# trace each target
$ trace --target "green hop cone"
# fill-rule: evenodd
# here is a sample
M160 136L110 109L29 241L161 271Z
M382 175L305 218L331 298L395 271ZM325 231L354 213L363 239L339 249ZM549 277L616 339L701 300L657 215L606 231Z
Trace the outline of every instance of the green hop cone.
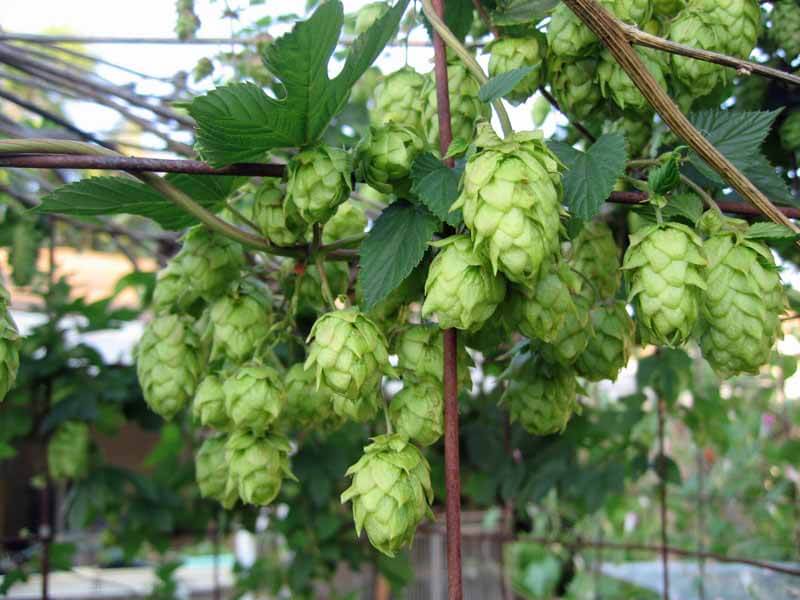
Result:
M717 11L702 11L693 3L676 16L669 25L668 37L671 41L705 50L725 53L728 45L727 40L728 32L720 26L715 17ZM672 74L695 97L702 97L712 92L717 85L728 82L728 75L724 68L711 63L677 55L671 55Z
M205 79L214 73L214 63L207 57L202 57L195 65L192 71L192 79L195 84Z
M476 252L485 253L489 258L495 273L499 270L511 281L529 286L537 276L542 263L558 251L562 193L561 174L563 166L556 156L547 148L540 134L532 132L517 133L503 141L499 139L487 123L480 126L476 145L481 149L471 156L467 162L461 185L461 194L450 210L462 209L464 221L470 232Z
M724 227L714 233L703 245L709 261L707 272L707 288L702 298L700 333L700 344L703 354L717 374L724 378L744 373L756 373L761 366L767 363L776 339L782 335L780 316L785 307L785 296L778 271L769 248L761 242L746 239L743 234L747 226L745 222L729 219Z
M307 223L325 222L333 215L337 207L348 198L352 188L351 177L352 161L348 153L344 150L323 145L297 153L289 162L287 169L288 176L287 189L288 202L284 210L289 211L290 204Z
M548 71L552 91L560 106L570 115L580 119L595 117L606 107L597 78L598 59L594 58L588 58L577 60L571 58L563 59L552 54L548 63Z
M202 380L197 387L192 404L192 413L195 421L202 426L222 430L227 429L230 425L230 420L227 412L221 377L215 374L208 374Z
M315 323L307 339L311 344L305 365L306 369L315 368L317 388L324 384L330 390L351 400L356 400L368 397L379 389L383 373L391 370L388 359L387 342L379 328L367 317L355 308L324 313Z
M4 306L1 307L2 313L0 316L0 402L4 399L9 390L14 386L19 368L19 348L21 341L16 325L7 308ZM5 292L5 290L0 284L0 291Z
M308 227L306 222L301 218L293 204L284 201L284 194L276 179L267 179L256 190L252 211L252 219L265 237L278 246L289 246L304 242Z
M286 260L281 270L282 282L287 297L293 298L295 317L300 319L305 318L315 319L319 314L325 312L328 308L321 291L321 283L317 266L313 264L302 265L290 260ZM346 294L349 286L350 271L346 263L330 261L325 261L324 267L333 297Z
M800 7L796 0L778 0L774 5L770 18L772 25L769 31L770 37L775 44L784 51L787 62L791 63L800 53Z
M188 283L181 270L180 261L170 261L166 266L158 272L153 293L153 307L160 312L183 312L189 309L199 297L197 291Z
M595 220L586 223L580 232L572 242L572 257L571 266L588 280L599 294L601 299L613 298L619 286L621 274L620 269L620 251L615 242L611 229L604 222Z
M244 265L244 254L241 246L220 234L208 230L202 226L195 226L184 236L182 249L172 260L181 276L186 288L210 301L224 291L228 284L238 278L240 270Z
M202 366L201 362L200 339L193 327L194 323L190 317L181 315L167 314L155 318L146 325L137 350L137 373L145 401L152 410L168 420L174 417L190 400L194 395Z
M391 557L398 551L411 545L417 527L426 516L434 518L430 507L433 501L433 492L430 479L430 466L420 451L410 443L407 437L400 434L392 434L372 437L372 443L364 448L364 455L345 474L352 477L352 484L341 496L342 503L352 501L353 514L357 535L364 529L372 545L381 552Z
M354 27L354 34L358 36L365 32L381 17L386 13L390 6L385 2L372 2L362 6L358 11L356 15Z
M602 95L606 98L611 99L620 109L640 113L648 113L653 109L627 74L617 62L610 52L606 50L601 55L597 72ZM663 74L661 64L650 52L643 50L638 50L639 57L662 89L667 91L667 84Z
M800 111L795 111L790 114L780 126L779 133L781 144L785 150L792 152L800 150Z
M333 395L323 387L317 389L314 371L304 369L303 363L296 363L290 367L285 377L286 393L286 403L283 409L281 417L292 427L301 430L319 429L330 430L337 428L341 423L341 419L334 414L333 407Z
M577 373L588 380L595 381L606 379L614 381L618 377L619 373L628 363L635 340L635 324L628 313L624 302L617 301L595 305L592 309L590 315L594 334L589 337L587 346L583 353L579 356L575 366Z
M88 471L90 439L90 430L87 423L75 421L65 421L54 431L47 444L47 453L48 469L51 477L55 480L72 480L84 477Z
M741 58L747 58L755 47L761 32L761 12L758 0L692 0L688 9L697 11L703 15L709 25L717 28L721 33L720 37L723 43L721 52Z
M589 54L599 46L599 40L582 22L565 3L561 2L553 10L547 32L547 40L548 46L553 55L559 57L582 57Z
M220 298L211 306L210 315L212 330L212 346L211 355L212 359L227 358L235 362L243 362L257 353L265 339L272 322L271 306L266 288L248 282L237 286Z
M389 411L389 416L398 433L403 434L421 446L428 446L439 440L443 433L443 402L442 385L440 381L428 378L406 381L402 390L395 395L390 404Z
M271 367L256 363L249 363L239 368L223 382L223 388L226 411L235 427L239 429L247 429L257 432L265 431L277 420L286 401L286 395L281 375Z
M590 338L594 334L590 317L591 302L583 295L572 296L575 309L567 313L563 323L551 342L543 345L541 349L542 354L548 362L558 363L569 366L575 363L587 347Z
M388 75L375 87L375 107L370 114L371 123L378 126L389 123L394 123L421 132L423 128L422 113L422 91L425 84L426 78L409 67L405 67Z
M333 406L333 412L340 420L347 420L359 423L367 423L375 419L383 405L383 398L381 388L356 398L352 398L329 391L327 392L331 394ZM321 386L320 389L324 390L326 386Z
M411 324L404 328L398 335L394 343L394 349L398 359L398 368L405 373L409 373L418 378L429 378L442 382L444 370L444 348L442 332L435 324ZM469 367L473 364L463 344L463 339L459 338L457 356L457 371L460 385L467 386L471 383Z
M495 77L501 74L523 67L533 67L532 71L523 78L506 97L510 101L514 104L525 102L537 89L542 81L547 49L547 42L545 36L538 33L522 38L503 38L489 44L484 50L490 52L490 57L488 69L490 77Z
M482 102L478 96L480 85L459 58L448 59L448 78L452 135L454 140L461 140L469 144L474 138L476 125L479 120L489 120L491 116L491 109L488 103ZM421 102L423 106L422 123L427 141L432 148L439 149L439 128L435 77L430 74L422 91L422 99L417 98L415 102Z
M325 245L335 241L363 234L367 225L367 218L364 209L359 205L351 201L346 201L339 206L336 212L333 216L324 226L322 240Z
M229 467L226 457L226 450L227 436L223 434L218 434L204 440L195 457L195 474L196 482L202 497L216 500L226 509L232 508L238 500L238 493L236 486L230 485L229 476Z
M508 380L508 385L503 395L502 402L509 407L511 422L517 422L527 431L533 435L542 436L563 432L574 413L579 411L579 404L577 398L577 382L573 369L534 357L529 352L515 356L505 376Z
M441 249L432 262L425 285L425 299L422 309L422 314L426 319L436 313L440 328L446 329L453 327L464 330L477 330L491 317L497 307L504 299L506 292L506 284L503 278L494 274L490 265L473 247L472 241L466 235L455 235L433 244Z
M607 122L604 128L605 132L612 133L618 133L624 136L628 155L631 158L643 156L646 148L652 138L653 128L653 120L651 115L640 115L638 116L624 116L612 122Z
M390 122L379 126L371 126L367 135L356 148L358 172L363 180L379 191L386 193L395 192L399 194L407 192L410 188L409 177L413 161L425 149L425 142L416 130L399 124Z
M283 436L272 434L258 434L244 430L232 432L226 443L226 460L228 464L230 480L235 484L239 497L244 503L259 506L265 506L271 503L279 494L284 478L297 481L290 469L289 455L291 448L289 441Z
M655 17L669 18L674 17L679 11L683 9L686 3L686 0L653 0L653 12Z
M637 320L644 341L666 346L680 346L689 338L698 317L701 294L705 290L704 271L706 264L701 240L693 230L683 224L667 222L661 225L654 224L644 227L630 236L630 245L625 255L622 268L625 272L630 301L634 304Z

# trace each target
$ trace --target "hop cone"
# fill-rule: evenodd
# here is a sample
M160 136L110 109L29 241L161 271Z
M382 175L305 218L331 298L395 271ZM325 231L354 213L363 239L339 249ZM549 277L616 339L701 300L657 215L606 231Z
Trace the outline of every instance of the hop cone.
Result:
M0 317L0 402L4 399L9 390L14 386L16 379L19 366L19 347L21 342L17 328L7 308L3 306L4 302L0 298L0 310L2 310ZM0 284L0 290L6 293L4 288Z
M239 497L244 503L260 506L268 505L275 499L280 491L283 479L287 478L297 481L290 469L289 453L291 449L289 441L285 437L272 434L258 434L245 430L232 432L226 443L226 459L229 470L229 476L236 487Z
M325 222L334 214L338 205L346 200L351 190L351 181L352 161L345 150L322 145L317 147L300 152L291 159L288 165L287 197L302 219L308 223Z
M256 363L251 363L241 367L230 377L224 381L223 388L226 411L235 427L259 432L267 430L278 418L286 401L286 394L280 374L274 368Z
M208 300L212 300L225 290L228 284L239 277L239 272L244 263L243 251L240 245L219 234L209 231L200 225L191 229L184 237L182 250L172 259L180 275L183 284L190 292L201 296Z
M775 3L770 18L772 22L772 26L770 30L770 37L777 46L785 51L787 62L792 62L800 53L800 5L794 0L780 0Z
M222 380L217 374L207 374L197 386L192 405L192 411L195 421L202 426L222 430L226 429L231 425L226 408Z
M430 467L422 453L401 434L380 435L372 439L372 443L364 448L364 454L345 474L352 477L352 484L341 496L341 502L352 501L353 513L357 535L365 530L372 546L392 558L397 551L411 545L417 525L427 516L433 517L430 506L433 501L433 492L430 479Z
M422 91L426 81L425 77L409 67L405 67L388 75L377 86L375 90L375 108L370 114L370 119L373 124L379 126L391 122L421 132L423 128L422 108L424 104L422 100Z
M172 314L155 317L145 328L137 350L137 373L145 401L152 410L168 420L175 416L194 395L200 374L201 366L200 340L193 328L193 322L190 317Z
M603 221L591 221L586 223L578 235L572 242L572 267L593 284L602 299L612 298L616 294L620 281L620 251L615 242L612 231Z
M627 74L608 51L603 51L597 71L602 95L612 100L620 109L640 113L648 113L651 109L650 105ZM660 62L654 59L651 54L645 51L637 51L640 57L650 73L656 80L661 88L666 91L667 85Z
M782 124L779 130L781 144L787 151L796 151L800 150L800 111L795 111L786 118Z
M504 38L491 43L486 49L491 53L488 68L490 77L495 77L501 74L523 67L534 67L534 69L519 82L510 93L504 96L515 105L524 102L534 94L542 81L547 48L546 38L540 33L523 38Z
M235 485L231 485L229 478L229 467L226 457L226 447L227 437L223 434L218 434L205 440L195 455L195 475L197 484L202 497L214 499L221 503L224 508L229 509L233 507L238 499L238 493Z
M185 312L199 297L198 291L188 283L181 270L181 263L173 260L158 272L153 293L153 307L160 312Z
M286 402L281 417L287 421L291 426L301 430L320 429L335 429L341 422L333 412L333 395L326 389L321 387L317 390L314 371L304 369L303 363L295 363L288 371L285 378L286 392Z
M308 338L311 343L305 369L315 367L317 388L323 384L332 391L351 400L368 397L379 388L383 372L390 369L388 358L387 343L382 333L372 321L354 308L325 313L315 323Z
M304 242L307 230L307 224L300 216L292 203L284 202L284 195L276 179L266 179L256 191L252 212L252 219L265 237L278 246L288 246Z
M594 334L589 337L586 349L578 358L575 367L578 374L591 381L599 381L605 379L616 380L619 373L627 364L635 341L635 325L628 313L624 302L615 301L608 304L604 303L594 306L590 314Z
M385 2L371 2L361 7L357 12L354 27L354 34L358 36L365 32L381 17L386 13L389 7Z
M212 359L224 357L240 363L252 357L264 341L272 322L271 308L265 291L255 285L239 285L217 300L211 307L210 316L212 327Z
M371 126L368 134L359 144L356 151L357 155L358 170L362 178L372 187L384 193L408 191L410 187L409 176L414 159L425 149L425 143L417 130L391 122L378 126Z
M608 123L604 130L612 133L616 132L622 134L625 139L627 152L629 157L633 157L642 156L647 145L651 139L653 130L652 117L648 116L630 117L624 116L612 123Z
M741 232L732 227L719 230L705 242L704 247L709 263L707 274L707 288L702 299L700 345L704 356L722 378L744 373L756 373L761 366L766 363L777 337L781 336L780 314L784 311L785 298L778 271L769 248L761 242L745 239Z
M697 320L701 295L706 286L702 275L706 264L701 240L693 230L679 223L668 222L661 225L646 226L630 236L630 245L625 255L622 268L626 273L626 280L629 291L629 300L634 303L637 319L645 341L667 346L679 346L687 340Z
M560 363L564 365L573 365L585 350L593 333L590 315L590 301L583 295L573 296L575 310L568 312L562 325L550 343L546 344L542 347L542 353L548 362Z
M684 0L653 0L653 12L655 17L669 18L674 17L678 12L684 8L686 1Z
M461 194L450 210L463 209L464 221L471 234L475 251L488 255L495 273L499 270L512 281L528 285L535 279L543 262L558 250L562 189L560 172L562 165L537 133L517 133L505 141L499 140L487 123L481 127L476 143L481 149L468 159L463 177Z
M600 42L597 38L572 11L565 3L561 2L553 10L547 32L547 40L548 46L553 55L559 57L583 57L592 52Z
M454 140L459 139L469 143L474 139L476 123L481 119L489 120L491 116L491 110L489 104L481 101L478 97L480 85L460 60L448 61L448 78L452 134ZM432 74L428 78L422 93L424 98L416 100L423 103L422 122L428 144L434 148L439 149L439 129L435 79Z
M544 436L562 432L574 413L580 409L577 399L577 381L571 368L533 358L528 352L515 357L506 375L508 384L502 400L509 408L511 421L520 423L524 429L533 435Z
M334 241L363 234L367 225L367 218L364 209L360 206L350 201L346 201L339 206L336 212L333 216L324 226L322 239L324 244L328 244Z
M68 421L61 424L54 432L48 442L47 451L48 469L51 477L56 480L66 480L77 479L85 476L88 470L88 466L90 439L90 432L89 427L85 422Z
M418 378L427 378L439 381L443 381L444 365L444 348L441 330L434 324L424 324L416 325L412 324L407 326L398 336L394 344L399 369ZM463 340L459 339L457 358L457 370L459 381L462 385L468 385L470 381L470 372L471 360L464 347Z
M328 309L321 291L321 282L316 265L311 264L301 267L292 261L285 261L283 273L286 277L284 281L287 297L293 297L295 303L296 317L301 318L314 318ZM346 263L326 261L324 267L332 294L335 297L346 293L349 286L349 270Z
M588 58L577 60L571 58L563 59L552 55L548 65L548 72L553 93L560 105L569 114L579 119L584 119L594 116L605 106L597 79L598 60L594 58Z
M693 9L704 15L707 23L721 32L720 36L723 42L722 52L741 58L747 58L756 46L761 29L761 12L758 0L692 0L689 9Z
M441 249L431 264L425 287L425 299L422 309L422 315L427 318L435 313L438 317L439 326L444 329L452 327L465 330L477 330L485 323L505 297L506 285L503 279L493 274L491 266L474 249L471 241L466 235L456 235L436 243Z
M343 420L348 420L360 423L366 423L372 421L377 415L383 405L383 397L380 388L372 392L367 393L356 398L352 398L339 394L331 392L333 405L333 412L336 417ZM320 389L325 389L323 385Z
M422 446L428 446L439 440L443 433L443 399L441 382L434 379L425 378L407 381L401 391L395 395L391 402L389 409L390 418L398 433L402 434Z

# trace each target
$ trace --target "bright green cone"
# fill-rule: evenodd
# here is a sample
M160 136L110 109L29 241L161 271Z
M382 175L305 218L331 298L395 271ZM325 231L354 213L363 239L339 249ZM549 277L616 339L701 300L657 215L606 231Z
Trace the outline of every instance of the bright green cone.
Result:
M337 207L348 198L352 188L351 176L352 161L348 153L344 150L323 145L303 151L291 158L287 167L288 178L287 183L287 194L288 202L285 210L290 210L289 203L307 223L325 222L333 215Z
M599 44L599 40L595 36L572 11L565 3L559 2L553 11L547 31L547 40L549 49L554 56L563 57L580 57L588 55Z
M757 43L761 30L761 14L760 5L757 0L691 0L689 8L704 14L708 23L719 29L724 46L722 51L726 54L741 58L748 58Z
M0 403L4 399L9 390L14 386L19 368L19 348L21 341L17 328L7 308L3 306L0 300L0 334ZM0 290L5 291L1 284Z
M183 285L187 288L189 294L197 294L210 301L224 291L227 285L239 277L240 270L244 265L244 254L241 246L220 234L207 230L203 225L192 228L184 237L182 249L172 260L181 276Z
M375 107L370 114L370 119L373 124L379 126L391 122L421 132L423 131L422 109L423 105L422 92L426 78L409 67L405 67L386 76L378 85L375 90Z
M222 430L229 428L231 423L226 409L221 377L213 373L205 376L198 385L192 403L192 413L195 421L202 426Z
M228 438L226 445L226 460L228 464L230 481L235 484L240 498L244 503L259 506L265 506L271 503L279 494L284 478L296 480L290 469L289 455L291 448L289 441L284 436L268 434L257 434L247 431L235 431Z
M406 193L410 187L409 177L413 161L425 149L425 142L417 130L395 123L390 122L379 126L371 126L367 135L361 141L356 149L358 174L371 186L384 193Z
M610 99L621 109L638 113L649 113L653 110L648 102L627 74L612 56L610 52L606 50L601 54L597 72L601 92L605 98ZM639 57L662 89L667 91L667 84L662 69L661 62L656 60L657 56L645 50L638 50Z
M394 343L394 352L398 358L398 368L403 372L411 374L418 378L429 378L442 382L444 370L444 347L441 329L436 324L409 324L398 335ZM457 363L458 378L461 385L468 386L471 382L469 368L472 362L464 346L463 339L459 338L458 344Z
M542 346L542 353L547 361L560 363L564 365L573 365L585 350L593 333L590 315L590 302L584 295L576 295L573 299L575 309L567 313L563 323L551 342Z
M483 49L491 54L488 68L490 77L495 77L501 74L523 67L533 67L532 71L521 80L505 98L515 104L524 102L535 93L542 81L547 49L547 42L545 36L537 32L536 34L522 38L504 38L493 42Z
M595 220L586 223L578 235L572 242L572 267L585 278L584 287L588 287L588 282L599 293L601 300L614 297L619 286L621 276L620 265L620 251L615 242L611 229L604 222Z
M688 339L697 320L701 295L706 286L704 279L705 259L701 240L693 230L683 224L667 222L662 225L651 225L644 227L630 236L630 244L623 261L623 267L629 292L629 301L633 302L643 341L666 346L680 346Z
M772 25L769 31L770 37L777 46L785 51L787 61L792 62L800 53L800 5L794 0L778 0L774 5L770 18Z
M199 337L193 328L194 322L190 317L171 314L156 317L146 325L137 349L137 373L145 401L152 410L168 420L174 417L190 400L194 395L202 366Z
M420 451L401 434L372 437L372 443L365 448L361 459L349 468L346 475L352 477L352 484L341 496L341 502L352 502L354 520L357 534L365 530L372 546L392 558L397 551L412 544L417 525L426 517L434 518L429 505L434 501L430 478L430 466Z
M617 301L595 305L590 313L593 330L593 334L589 337L587 346L583 353L579 356L575 364L575 368L578 374L591 381L599 381L605 379L616 380L620 372L628 363L635 341L635 325L628 313L624 302Z
M226 448L227 436L223 434L218 434L204 440L195 457L195 479L202 497L216 500L226 509L232 508L238 500L238 492L236 486L230 485L228 464L226 458Z
M569 114L579 119L584 119L601 115L606 108L597 78L598 59L594 58L585 58L578 60L551 55L548 65L548 74L553 94L561 107Z
M191 286L183 275L180 262L171 260L166 266L158 272L153 293L153 307L160 312L182 312L188 309L199 297L199 292Z
M800 111L795 111L786 118L779 129L780 140L783 148L789 151L796 151L800 150Z
M558 251L562 192L561 176L562 164L546 146L540 134L532 132L517 133L505 140L500 140L488 124L482 124L475 143L481 149L471 156L467 162L461 185L461 194L450 210L462 209L465 223L470 232L476 253L486 253L496 274L499 269L511 281L530 286L537 277L541 264Z
M428 446L439 440L443 433L443 399L441 382L435 379L426 378L406 381L402 390L395 395L390 404L389 411L390 418L398 433L403 434L421 446Z
M58 481L79 479L87 475L88 467L90 440L90 430L87 423L76 421L65 421L53 433L48 442L47 449L48 470L51 478Z
M277 179L266 179L256 191L252 211L252 219L266 238L278 246L288 246L303 243L308 229L307 224L300 216L293 204L285 201L284 194Z
M225 358L240 363L254 356L260 348L272 323L271 307L266 289L255 284L237 286L215 302L211 307L210 316L212 328L212 359Z
M303 363L296 363L290 367L285 377L286 391L286 402L280 418L286 421L291 427L301 430L310 430L314 429L331 430L341 425L341 419L333 413L333 396L324 386L317 389L315 373L311 370L305 370Z
M324 226L322 239L324 244L328 244L335 241L363 234L367 225L367 218L364 209L359 205L351 201L346 201L338 207L336 212L333 216Z
M267 431L278 418L286 401L286 395L281 375L271 367L251 362L238 369L224 381L223 388L226 411L235 427L239 429L248 429L255 432Z
M474 251L472 242L466 235L455 235L434 244L441 248L431 265L425 287L425 299L422 309L422 315L426 318L436 314L438 318L439 326L444 329L453 327L464 330L478 330L493 313L505 296L506 286L504 279L493 274L491 266L480 254Z

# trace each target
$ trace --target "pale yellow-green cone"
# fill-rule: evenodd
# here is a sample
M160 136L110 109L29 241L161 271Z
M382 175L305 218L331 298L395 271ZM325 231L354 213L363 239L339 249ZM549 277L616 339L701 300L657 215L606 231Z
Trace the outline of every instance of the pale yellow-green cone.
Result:
M443 393L441 381L429 378L422 378L415 380L410 378L404 382L404 388L394 396L389 407L389 416L397 432L406 436L421 446L428 446L439 440L443 433Z
M597 77L598 61L596 57L589 57L576 60L572 58L562 58L551 54L548 63L548 75L553 93L559 104L568 114L580 119L601 116L606 109L606 103L603 99Z
M533 285L542 263L558 251L562 193L561 172L564 166L547 147L539 133L533 132L516 133L501 141L486 122L479 126L476 142L479 149L467 162L461 184L461 194L450 210L462 209L464 221L470 232L476 252L483 253L489 258L495 273L499 270L511 281L525 285Z
M778 0L774 5L770 18L772 25L769 31L770 37L777 46L785 51L787 62L791 63L800 53L800 5L794 0Z
M602 221L595 220L586 223L583 228L572 242L572 257L570 263L575 270L585 277L584 288L591 286L599 294L601 299L613 298L618 290L621 277L620 264L620 250L615 241L611 229Z
M364 448L364 453L360 460L349 468L346 475L352 477L352 484L341 496L342 503L351 501L356 531L359 536L364 529L373 547L392 558L398 551L412 544L417 525L426 517L434 518L430 506L433 501L433 492L430 479L430 466L420 451L410 443L406 436L399 434L372 437L372 443Z
M354 34L358 36L365 32L381 17L386 13L389 8L388 3L379 1L369 3L362 6L357 12L354 27Z
M789 151L796 151L800 150L800 111L795 111L786 118L779 129L780 140L783 148Z
M255 432L266 431L276 422L286 402L286 393L281 375L271 367L256 363L250 363L239 368L223 382L223 389L227 414L237 429L248 429Z
M741 58L748 58L757 43L761 30L761 10L759 0L692 0L688 9L694 9L704 16L708 24L719 29L722 33L723 48L721 52Z
M244 430L232 432L226 443L226 459L229 470L229 481L235 484L240 498L244 503L259 506L265 506L271 503L279 494L284 478L297 481L290 469L289 455L291 448L289 441L283 436L272 434L257 434Z
M682 345L689 337L697 321L702 292L706 289L704 271L707 263L700 238L691 228L679 223L667 222L661 225L654 224L644 227L630 236L630 245L625 255L622 268L625 273L630 299L636 310L636 318L644 342L673 347Z
M524 102L535 93L542 81L547 49L547 41L543 34L537 32L526 37L498 39L487 46L483 51L491 53L488 68L490 78L523 67L534 67L534 70L524 77L505 98L515 104Z
M19 368L19 349L21 341L16 325L7 308L1 305L6 302L0 301L0 309L2 312L0 315L0 403L4 399L9 390L14 386ZM0 284L0 290L5 291Z
M436 324L409 324L401 331L394 342L394 352L398 358L398 368L418 378L430 378L442 382L444 370L444 348L442 332ZM457 363L458 382L463 386L469 386L471 382L470 373L472 362L464 346L463 339L459 338L458 342Z
M284 193L277 179L268 178L257 188L252 208L252 219L266 238L278 246L290 246L304 242L308 229L307 223L300 217L293 203L286 202Z
M305 365L306 369L315 369L317 387L323 385L332 391L352 400L369 397L379 389L383 374L392 371L389 363L386 339L378 327L362 313L354 308L325 313L315 323L308 338L311 343Z
M594 333L590 317L591 302L583 295L576 295L573 299L575 309L567 313L562 325L550 343L544 344L540 350L547 361L560 363L567 366L573 365L585 350L591 337Z
M202 426L222 430L228 429L231 424L226 408L222 384L223 380L219 375L210 373L201 380L195 393L192 404L192 412L194 420Z
M596 304L590 312L593 334L589 337L587 347L575 362L575 369L580 376L592 381L599 381L605 379L616 380L620 372L627 364L635 343L635 325L627 311L625 303L620 301L613 301L609 303Z
M180 262L172 260L158 272L153 293L153 305L157 312L182 312L188 309L200 296L199 291L189 284L182 272Z
M377 126L371 126L367 134L356 147L357 172L370 186L383 193L404 193L410 189L409 177L413 161L425 148L425 142L417 130L392 122Z
M363 234L367 225L367 219L365 211L360 205L348 200L343 203L338 207L336 212L326 224L323 230L322 240L325 245L335 241Z
M202 497L216 500L226 509L232 508L238 500L238 491L236 485L230 485L229 478L229 468L226 458L226 448L227 436L223 434L218 434L204 440L195 457L195 479Z
M200 225L190 229L183 239L183 247L172 260L181 276L188 294L197 294L210 302L224 291L228 284L237 279L244 264L244 255L242 247L225 236L208 230L204 226Z
M156 317L146 325L137 349L137 373L145 401L152 410L168 420L174 417L190 400L194 395L202 367L201 362L200 340L193 328L195 322L188 316L169 314Z
M422 309L422 315L426 318L436 315L441 328L445 329L453 327L464 330L478 330L493 313L505 296L506 284L503 278L494 274L490 262L474 250L472 241L466 235L454 235L434 244L441 249L432 262L425 286L425 299Z
M210 317L212 329L212 359L225 358L240 363L249 359L257 352L264 341L272 322L271 306L266 288L253 284L236 286L211 306Z
M88 468L90 441L90 430L87 423L76 421L67 421L59 425L50 438L47 445L48 470L51 478L58 481L78 479L83 477L87 474Z
M333 395L324 387L316 388L316 377L314 371L305 369L303 363L296 363L290 367L285 378L287 399L281 417L291 427L301 430L310 430L314 429L331 430L335 429L342 424L342 419L333 413Z
M287 164L287 202L296 209L301 218L308 223L325 222L333 215L337 207L348 198L352 188L351 176L352 168L352 160L347 151L329 146L322 145L297 153Z
M634 112L638 114L649 114L652 110L651 106L627 74L607 49L600 54L600 60L597 71L601 92L605 98L612 100L621 110ZM662 70L662 65L657 55L647 50L637 50L639 57L663 91L667 91L667 83Z
M375 107L370 113L370 121L375 125L379 126L390 122L422 132L423 128L422 113L424 102L422 98L422 91L426 81L425 77L409 67L404 67L385 77L377 86L375 90Z
M539 359L534 359L528 352L515 357L505 376L508 380L508 385L503 395L502 402L509 407L511 422L517 422L527 431L533 435L544 436L563 432L573 414L581 410L577 398L577 382L574 372L571 368Z

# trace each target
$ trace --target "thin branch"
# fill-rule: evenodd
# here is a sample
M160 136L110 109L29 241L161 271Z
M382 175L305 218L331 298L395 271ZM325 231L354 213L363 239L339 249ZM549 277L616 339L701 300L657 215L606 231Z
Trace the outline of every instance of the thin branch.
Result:
M596 137L580 122L570 117L561 107L556 99L544 86L540 86L538 90L542 95L551 105L554 108L568 119L575 129L579 131L583 136L593 143L596 141Z

